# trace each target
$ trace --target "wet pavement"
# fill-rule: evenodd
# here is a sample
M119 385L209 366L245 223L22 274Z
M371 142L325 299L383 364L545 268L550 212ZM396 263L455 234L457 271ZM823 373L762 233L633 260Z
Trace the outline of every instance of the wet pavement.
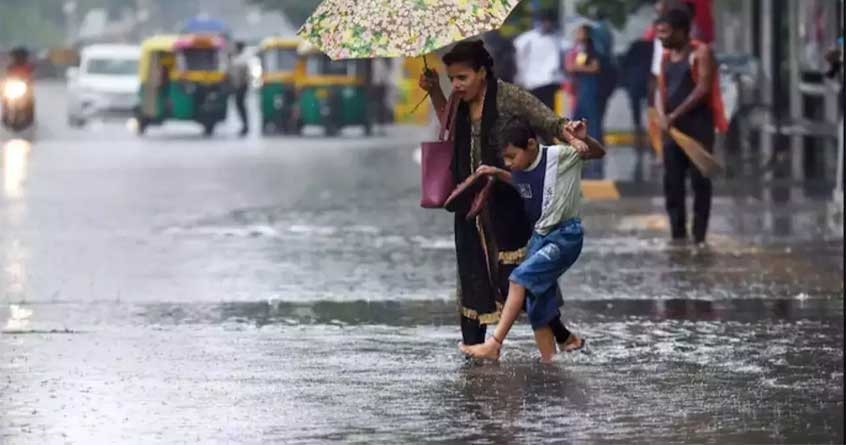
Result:
M62 115L49 116L42 106L42 123L32 143L3 138L3 189L0 210L0 443L318 443L336 441L356 443L843 443L843 216L819 200L776 205L748 196L720 194L715 202L710 246L705 250L668 246L659 196L586 203L584 219L587 231L584 255L562 281L565 321L589 339L591 353L562 355L551 365L537 364L530 330L523 319L515 328L499 364L466 363L455 348L459 335L452 289L455 279L450 215L418 208L415 143L427 135L423 130L398 127L370 140L351 133L344 139L235 137L235 122L207 140L193 126L169 125L139 139L119 123L96 124L83 130L66 129ZM61 114L63 91L59 85L45 85L41 93Z

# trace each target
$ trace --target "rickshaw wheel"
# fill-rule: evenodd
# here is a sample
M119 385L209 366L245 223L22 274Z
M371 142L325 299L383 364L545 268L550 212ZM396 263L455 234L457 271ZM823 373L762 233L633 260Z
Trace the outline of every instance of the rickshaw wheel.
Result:
M325 126L325 132L326 136L330 137L334 137L338 135L340 131L340 127L338 125L334 124L329 124Z
M148 121L144 118L138 118L137 121L137 133L139 136L144 135L148 125Z

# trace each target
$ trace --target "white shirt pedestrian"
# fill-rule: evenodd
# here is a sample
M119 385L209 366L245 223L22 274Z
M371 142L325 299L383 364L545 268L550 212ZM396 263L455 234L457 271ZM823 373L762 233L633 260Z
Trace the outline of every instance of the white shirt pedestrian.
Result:
M239 89L248 88L250 79L249 55L242 51L241 53L236 55L232 60L229 71L230 81L234 89Z
M514 40L515 51L517 66L517 76L516 80L519 85L528 90L532 90L553 84L560 84L563 80L563 73L561 67L561 45L559 36L556 32L544 33L539 29L533 29L522 34Z

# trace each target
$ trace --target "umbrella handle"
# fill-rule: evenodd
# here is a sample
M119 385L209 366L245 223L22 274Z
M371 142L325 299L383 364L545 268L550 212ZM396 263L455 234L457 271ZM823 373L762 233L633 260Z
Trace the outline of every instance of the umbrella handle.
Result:
M428 77L433 77L435 74L433 70L428 66L426 55L425 54L421 57L423 58L424 66L424 74Z

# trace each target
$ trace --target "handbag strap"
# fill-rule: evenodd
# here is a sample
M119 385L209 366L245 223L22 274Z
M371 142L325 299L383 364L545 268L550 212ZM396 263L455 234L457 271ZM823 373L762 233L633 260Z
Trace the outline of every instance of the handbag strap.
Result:
M438 140L442 141L452 140L455 120L459 103L459 99L457 94L451 94L448 100L444 113L439 120L441 124Z

